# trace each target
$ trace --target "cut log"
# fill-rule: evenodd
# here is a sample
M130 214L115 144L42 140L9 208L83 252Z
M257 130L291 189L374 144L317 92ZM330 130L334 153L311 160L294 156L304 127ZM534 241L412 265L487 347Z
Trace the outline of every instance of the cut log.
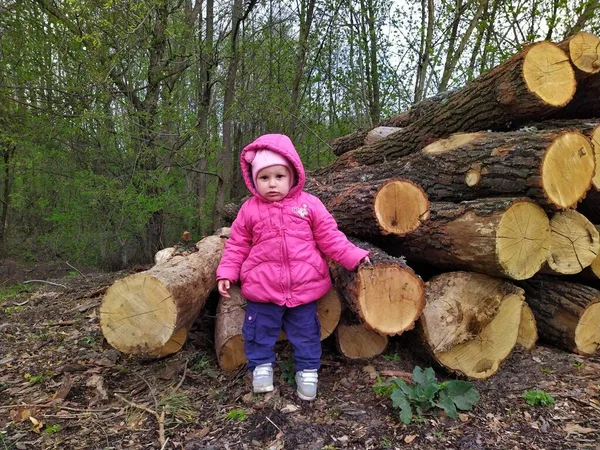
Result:
M215 325L215 350L220 368L225 371L233 371L239 368L247 362L244 350L244 340L242 334L242 328L245 318L246 301L241 295L241 291L239 285L232 285L229 291L230 298L220 296L217 307Z
M400 130L400 128L396 126L379 126L369 130L360 130L351 134L335 139L332 143L332 147L334 154L338 156L349 151L356 149L364 145L367 145L378 141L390 135L391 134Z
M490 198L458 203L449 203L435 202L430 205L431 218L418 229L401 239L388 238L383 246L391 253L405 255L408 261L425 263L447 270L463 269L517 280L529 278L539 271L547 256L550 246L551 235L548 217L541 207L528 198Z
M426 195L420 187L411 181L399 179L387 180L380 182L358 182L350 184L343 184L326 185L309 179L305 190L320 198L320 199L335 218L339 228L347 234L364 239L390 234L402 236L415 230L429 215L429 202Z
M217 306L215 329L215 348L218 362L221 369L225 371L232 371L237 369L247 362L244 350L244 340L242 334L242 329L245 317L246 300L242 297L239 285L233 285L229 291L231 298L221 297ZM333 333L339 322L342 308L340 298L333 288L317 301L317 311L321 327L321 340L325 339ZM279 340L287 339L285 333L281 332Z
M452 91L445 91L422 100L411 106L409 110L388 118L379 123L377 127L366 130L360 130L336 139L332 143L332 149L334 154L338 156L367 144L374 142L380 139L369 140L369 136L371 136L373 131L379 129L386 129L385 137L394 132L420 119L430 116L440 102L448 102L447 97L452 94Z
M586 32L579 32L556 45L567 53L570 59L572 64L576 70L575 71L578 80L590 75L600 72L600 40L596 35Z
M579 132L571 131L521 131L501 133L484 132L453 135L449 138L435 142L419 152L389 163L360 167L337 172L326 169L321 170L317 180L324 184L333 185L355 180L375 182L399 177L418 183L428 196L430 201L450 201L454 202L485 197L512 196L528 196L549 209L563 209L575 206L590 187L595 168L594 154L589 139Z
M538 334L536 321L533 312L527 303L525 301L521 314L521 320L518 333L517 344L526 350L533 350L538 339Z
M543 267L542 272L559 275L572 275L580 272L586 267L590 266L600 252L600 237L597 229L585 216L574 210L568 210L554 214L550 221L551 236L550 245L550 250L547 257L547 264Z
M342 302L340 296L334 287L329 292L319 299L317 305L317 311L321 328L321 341L332 335L340 320L342 308Z
M367 328L362 324L352 324L340 323L336 329L335 334L338 351L347 358L352 359L366 359L375 357L383 353L388 343L388 337L379 334Z
M207 237L196 244L198 251L185 256L178 254L167 261L157 265L146 271L130 275L117 281L107 290L100 307L100 323L102 331L109 344L122 352L132 354L148 354L160 350L170 341L181 334L183 329L187 332L204 306L206 299L216 285L215 273L228 235L228 228L212 236Z
M449 272L435 277L426 283L426 306L418 323L427 348L437 362L447 369L471 378L480 379L488 378L495 373L517 343L524 298L523 290L506 281L481 274L465 272Z
M359 246L370 251L371 265L361 264L356 271L349 271L339 265L333 263L330 267L333 281L336 288L344 301L366 327L382 335L396 335L413 328L424 307L424 284L420 277L400 259L391 257L379 249L369 244L356 242Z
M463 88L450 93L445 100L428 109L428 114L382 140L344 154L327 170L336 170L363 165L378 164L396 159L419 150L435 139L448 137L451 133L477 131L491 129L507 129L540 117L566 105L573 97L576 87L574 71L565 52L552 43L544 41L528 46L497 67L481 75Z
M533 131L543 130L556 132L572 130L580 132L590 139L591 146L594 152L595 158L595 167L594 176L592 180L593 187L600 190L600 118L594 118L590 119L579 119L549 120L542 122L535 122L524 128Z
M545 276L537 276L518 285L525 289L528 303L534 313L538 328L540 339L550 343L559 348L584 355L591 355L597 352L600 345L600 291L594 288L580 284L561 280L555 277Z

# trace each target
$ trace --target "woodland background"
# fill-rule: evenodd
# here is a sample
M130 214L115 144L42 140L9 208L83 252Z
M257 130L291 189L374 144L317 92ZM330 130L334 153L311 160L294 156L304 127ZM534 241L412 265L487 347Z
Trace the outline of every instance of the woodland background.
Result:
M580 30L600 33L600 0L407 0L298 0L294 1L94 0L0 0L0 256L32 261L60 259L110 270L150 262L155 252L176 242L184 229L196 239L218 227L220 206L245 194L237 164L240 148L264 132L289 133L309 170L322 166L334 159L328 141L360 128L369 127L422 99L462 85L516 53L525 43L546 39L555 41Z

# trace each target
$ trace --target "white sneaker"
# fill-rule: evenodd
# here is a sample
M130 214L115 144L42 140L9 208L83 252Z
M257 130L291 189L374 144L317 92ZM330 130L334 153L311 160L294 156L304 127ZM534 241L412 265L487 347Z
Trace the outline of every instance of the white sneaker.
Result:
M318 374L316 369L307 369L305 370L296 372L295 378L297 386L297 394L300 399L310 401L315 399L317 394Z
M259 393L270 392L274 390L273 381L273 367L271 363L255 366L253 373L253 389L254 393Z

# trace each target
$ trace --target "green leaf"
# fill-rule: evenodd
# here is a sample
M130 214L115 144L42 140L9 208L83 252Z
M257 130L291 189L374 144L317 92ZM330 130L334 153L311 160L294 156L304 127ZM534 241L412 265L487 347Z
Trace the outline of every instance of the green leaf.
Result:
M390 398L392 399L392 403L395 408L400 408L399 416L402 422L406 424L410 423L412 419L412 409L410 403L406 397L402 392L398 390L394 390Z
M433 384L437 384L437 380L435 374L435 373L431 367L426 368L424 371L418 366L416 366L413 371L412 379L419 385L427 386Z
M471 410L473 406L479 399L479 392L473 388L470 382L459 380L447 382L443 391L451 398L458 409L463 410Z
M453 399L446 390L441 390L438 397L439 399L437 403L436 401L436 405L443 409L448 416L454 419L458 418L457 417L457 410Z

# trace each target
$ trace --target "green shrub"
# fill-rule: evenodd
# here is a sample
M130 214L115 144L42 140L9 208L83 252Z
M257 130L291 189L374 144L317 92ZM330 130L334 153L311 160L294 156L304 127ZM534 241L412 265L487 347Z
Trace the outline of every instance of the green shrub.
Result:
M523 397L526 401L528 405L533 406L547 406L555 404L555 399L549 394L541 390L531 389L526 391L523 395Z
M424 370L417 366L414 370L412 377L414 384L409 384L399 378L393 378L384 383L378 383L377 388L380 392L385 393L383 386L387 385L391 387L390 397L394 407L400 409L399 416L403 423L410 424L414 414L420 417L436 407L443 409L448 416L457 419L457 410L471 410L473 406L479 399L479 394L472 386L470 382L459 380L438 383L432 368L428 368Z

